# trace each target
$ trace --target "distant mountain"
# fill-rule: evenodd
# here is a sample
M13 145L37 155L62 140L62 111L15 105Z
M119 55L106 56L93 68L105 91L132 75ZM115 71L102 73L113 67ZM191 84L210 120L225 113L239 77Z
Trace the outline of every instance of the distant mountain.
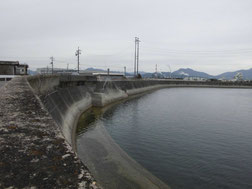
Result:
M28 75L36 75L37 73L37 72L32 70L28 70Z
M188 76L193 77L195 77L208 78L206 79L213 78L219 79L222 78L230 80L228 79L233 79L235 75L239 72L243 74L243 78L247 80L252 80L252 68L248 70L240 70L232 72L226 72L216 76L208 74L204 72L196 71L192 69L188 68L182 68L178 70L173 72L170 75L170 72L159 72L156 77L156 75L156 73L144 72L138 72L143 76L141 77L148 78L157 77L160 78L168 78L171 76L174 78L184 78ZM101 72L107 72L107 70L92 68L88 68L85 70L96 72L94 71ZM135 74L127 71L126 76L132 76ZM115 71L111 71L111 73L121 73L123 72Z
M242 72L243 78L243 79L248 80L252 80L252 68L248 70L240 70L232 72L226 72L216 76L216 78L220 79L221 78L229 79L233 79L236 74L240 72L241 74Z
M197 77L208 78L213 78L215 77L206 73L193 70L189 68L182 68L176 71L172 72L172 76L175 77L181 77L183 78L189 76Z
M94 68L90 67L92 68L88 68L84 71L100 72L107 72L107 70L100 69Z
M149 78L153 77L153 74L155 73L145 73L140 75L143 75L141 76L145 78Z
M182 68L178 70L171 73L169 72L162 72L158 73L158 77L161 78L163 77L168 78L171 76L174 78L184 78L188 76L194 77L211 78L215 78L215 77L206 73L193 70L189 68ZM146 73L142 76L145 77L152 77L156 74L154 73Z

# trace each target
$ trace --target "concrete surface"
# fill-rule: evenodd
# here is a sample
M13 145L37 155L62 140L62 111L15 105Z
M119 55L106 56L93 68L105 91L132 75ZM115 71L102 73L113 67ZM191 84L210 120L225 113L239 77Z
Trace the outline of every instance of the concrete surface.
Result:
M37 80L38 78L29 79L31 86L35 86L34 89L53 118L61 129L66 139L75 151L75 134L78 118L82 113L92 106L97 106L102 107L112 103L129 97L135 95L147 92L153 90L166 87L240 87L251 88L251 84L243 85L236 83L206 82L199 82L176 80L132 80L110 81L98 81L91 77L69 77L71 76L57 78L53 76L41 78L39 82ZM146 173L145 169L140 166L142 168L135 169L136 165L133 160L122 153L120 157L114 153L110 156L110 166L106 168L106 161L104 162L102 158L103 156L99 152L103 150L105 154L112 151L102 145L109 142L108 136L106 137L99 137L84 141L83 147L86 147L87 156L93 153L92 160L84 159L85 164L89 162L94 166L89 166L97 178L105 188L116 188L111 186L123 187L120 185L129 186L135 186L132 188L167 188L165 187L158 187L162 182L152 176ZM111 149L118 153L120 148L115 145L111 145L110 148ZM113 177L119 178L118 180L113 182ZM42 86L38 87L37 83L42 83ZM125 170L120 172L111 170ZM142 183L149 183L148 187ZM105 174L110 172L111 177ZM101 141L102 138L106 138L107 140ZM94 159L100 159L97 161Z
M42 103L34 94L25 78L16 78L8 82L0 93L0 179L0 188L87 188L97 188L95 181L85 166L80 161L70 146L62 135L60 129L47 111L43 107Z
M97 81L92 77L29 76L25 77L15 78L2 87L0 93L0 188L32 188L97 188L97 185L86 167L80 161L74 152L75 148L75 130L79 115L92 106L104 106L119 100L128 98L130 96L156 89L166 87L234 87L251 88L251 83L236 83L206 82L191 82L168 80L131 80L115 81L111 82L107 81Z
M0 81L0 88L5 85L6 82L4 81Z
M97 125L84 134L78 142L78 147L80 156L83 162L88 166L90 170L95 176L98 182L102 184L105 189L164 189L169 189L169 186L168 186L144 168L138 163L130 157L120 147L110 136L100 121Z

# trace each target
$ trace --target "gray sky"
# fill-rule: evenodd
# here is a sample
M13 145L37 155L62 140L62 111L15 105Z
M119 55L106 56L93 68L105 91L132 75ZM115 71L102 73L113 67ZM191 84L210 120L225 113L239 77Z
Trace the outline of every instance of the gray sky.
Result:
M134 47L134 37L138 36L141 40L140 47L140 70L147 71L154 71L156 63L159 71L168 71L168 64L173 71L179 68L190 68L213 74L217 74L227 71L252 68L252 0L247 0L128 0L7 0L0 3L0 60L18 60L29 64L31 68L44 67L50 64L49 56L55 56L55 67L66 68L68 62L70 68L76 68L76 61L75 52L78 46L82 49L81 60L81 68L95 67L122 71L125 65L128 71L133 71Z

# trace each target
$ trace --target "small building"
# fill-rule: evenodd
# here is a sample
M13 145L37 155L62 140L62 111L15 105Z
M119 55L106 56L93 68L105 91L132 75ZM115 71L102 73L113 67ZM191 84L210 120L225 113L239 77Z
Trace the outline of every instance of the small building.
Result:
M16 75L16 68L19 64L19 62L17 61L0 61L0 75Z
M120 73L108 73L103 72L99 73L94 73L91 75L96 76L97 80L101 81L106 80L118 80L125 79L125 78L124 74Z
M237 74L233 77L235 78L230 81L243 81L243 74L240 72L236 73Z
M16 75L27 75L28 73L28 65L26 64L19 64L16 68Z
M17 61L0 61L0 75L27 75L28 65L26 64L19 64L19 62Z
M208 79L204 78L195 76L188 76L186 77L182 80L191 81L205 81Z
M63 74L70 75L75 72L77 71L72 69L57 68L53 68L53 74ZM52 73L52 68L47 67L45 68L37 68L36 71L38 74L45 75L51 75Z

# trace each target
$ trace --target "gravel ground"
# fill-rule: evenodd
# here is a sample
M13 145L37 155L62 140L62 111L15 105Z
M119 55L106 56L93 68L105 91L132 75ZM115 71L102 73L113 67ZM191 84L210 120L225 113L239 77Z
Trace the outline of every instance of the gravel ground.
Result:
M0 81L0 89L5 83L5 81Z
M42 107L40 102L32 91L25 78L15 78L9 82L6 86L1 88L0 97L0 188L10 188L14 189L19 188L83 188L94 189L98 188L96 183L86 167L82 163L62 136L60 131L49 114Z

